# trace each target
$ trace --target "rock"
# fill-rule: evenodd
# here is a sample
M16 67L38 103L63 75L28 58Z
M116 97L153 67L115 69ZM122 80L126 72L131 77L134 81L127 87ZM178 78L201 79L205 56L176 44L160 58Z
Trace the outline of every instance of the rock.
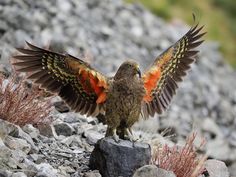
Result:
M30 144L28 144L26 140L18 138L10 137L12 136L7 136L4 141L4 142L10 149L15 150L20 150L27 154L30 152L31 148Z
M11 73L10 70L11 69L7 66L3 64L0 64L0 74L1 74L6 77L9 77Z
M226 139L221 138L217 138L215 139L210 141L206 143L206 148L207 150L206 155L207 153L209 157L217 159L224 161L235 161L236 159L236 152L235 148L233 151L230 147L229 144Z
M85 177L102 177L100 173L98 171L94 170L95 171L85 173L84 176Z
M229 177L229 172L224 162L218 160L210 159L212 160L207 160L205 163L205 167L209 175L209 177Z
M223 136L223 134L221 130L214 120L210 119L211 118L206 118L202 123L202 128L203 130L211 133L211 136L219 138L222 138Z
M68 166L60 166L57 168L61 171L64 171L66 173L70 173L70 174L75 172L75 171L72 167Z
M154 165L146 165L142 167L141 167L138 169L136 171L133 176L134 177L148 177L146 176L151 177L176 177L176 176L173 172L164 170L164 169L159 168Z
M235 177L236 175L236 162L234 162L229 168L229 170L230 176Z
M56 116L58 120L59 119L64 122L71 124L73 123L82 122L80 118L80 115L77 113L72 112L68 112L68 113L57 114Z
M104 138L100 140L96 143L95 148L91 155L90 160L90 167L93 169L98 169L102 176L107 177L120 176L124 176L128 177L132 175L136 169L140 167L149 163L151 156L151 152L149 144L135 143L128 141L122 140L118 143L115 142L112 138L108 137L109 138Z
M15 173L11 176L14 177L26 177L28 176L24 173L22 172L19 172Z
M235 149L236 147L236 132L234 129L234 131L230 133L230 135L228 139L230 146L234 147Z
M93 145L100 139L104 137L104 135L99 133L100 132L92 130L88 130L84 132L84 136L85 136L88 143L92 145Z
M71 136L75 131L73 127L69 124L65 123L61 122L63 123L54 124L54 127L57 134L58 135Z
M22 129L22 130L28 134L29 134L32 139L37 139L39 135L39 130L32 125L30 124L25 125Z
M7 170L0 169L0 177L12 177L12 172L11 172ZM1 164L0 166L1 168Z
M25 170L24 172L27 176L31 177L36 176L36 175L38 171L38 169L36 167L37 165L31 161L26 158L25 160L24 158L24 164L23 165L25 166L20 167Z
M72 136L67 137L61 140L62 143L67 145L68 146L72 145L71 144L75 139L75 138L72 134Z
M70 108L69 109L68 105L66 105L64 101L57 101L53 103L56 109L57 110L62 113L69 112Z
M23 43L25 42L23 41L30 41L30 38L28 34L26 34L28 33L22 30L17 30L14 35L15 35L16 41L15 40L16 44L14 45L19 46Z
M36 165L37 171L38 171L36 175L36 177L57 177L57 171L49 164L45 163L41 163L41 164Z
M31 137L26 133L18 126L10 123L6 121L4 121L0 119L1 130L0 133L1 134L9 135L16 138L23 139L27 141L27 143L29 143L31 147L31 151L33 152L37 152L38 150L38 149L35 145ZM1 132L2 130L2 134Z
M38 160L39 157L38 154L30 154L30 157L34 162Z
M55 129L53 125L43 123L39 123L37 126L37 127L39 130L41 135L48 137L57 137L57 135L55 131Z
M12 150L10 149L6 146L5 145L2 139L0 137L0 169L8 169L9 167L15 169L13 168L17 168L16 162L12 157Z
M0 138L3 139L10 133L11 129L11 127L7 126L9 125L5 123L7 122L0 119Z
M9 58L15 53L15 47L25 47L25 39L41 47L45 47L60 53L68 53L87 61L98 70L108 76L112 76L123 61L127 58L132 58L138 61L143 71L152 63L154 58L173 43L187 31L189 27L182 23L172 22L167 22L156 16L140 5L127 4L122 0L108 0L104 1L98 0L81 1L75 0L36 1L0 0L0 71L6 75L10 74ZM173 129L166 134L175 142L179 142L192 131L193 125L207 138L206 151L213 158L218 158L227 162L231 167L234 175L236 159L236 137L235 133L236 121L236 92L235 71L225 63L222 55L219 51L220 43L205 41L201 47L196 64L192 65L191 70L180 85L178 91L173 99L169 108L162 116L156 115L152 120L137 122L137 130L141 140L152 144L164 142L156 135L169 127ZM67 107L61 103L61 98L57 97L52 104L58 101L56 108L52 113L54 120L67 123L77 131L69 133L65 136L56 134L54 126L50 124L37 128L41 131L37 137L37 130L30 131L0 120L0 138L3 144L0 144L0 158L0 170L3 165L11 169L24 168L26 176L36 176L37 170L34 163L40 163L45 162L57 169L62 165L73 167L76 172L69 173L64 170L63 176L79 176L89 171L88 164L88 158L94 147L87 142L94 144L98 138L93 139L93 132L85 136L86 132L92 130L100 135L105 132L106 126L100 124L98 129L93 128L98 126L97 121L92 121L84 116L71 112L59 115L57 109L62 112L68 111ZM8 136L25 140L31 145L31 150L27 155L20 150L8 148L2 141ZM87 50L91 57L87 60L85 56ZM17 164L21 159L25 159L21 163Z

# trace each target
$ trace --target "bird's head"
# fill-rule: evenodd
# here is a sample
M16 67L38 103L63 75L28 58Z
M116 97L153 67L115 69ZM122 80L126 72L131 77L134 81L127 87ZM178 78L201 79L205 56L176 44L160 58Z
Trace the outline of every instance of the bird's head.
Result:
M122 64L118 69L117 73L115 74L114 79L117 80L123 78L130 78L137 77L137 75L140 79L141 77L141 72L138 64L133 60L129 60L122 63Z

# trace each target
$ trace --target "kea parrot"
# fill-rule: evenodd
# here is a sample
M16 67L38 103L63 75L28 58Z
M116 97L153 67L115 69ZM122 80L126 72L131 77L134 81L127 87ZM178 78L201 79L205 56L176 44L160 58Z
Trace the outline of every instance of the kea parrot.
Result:
M186 74L186 71L190 68L190 64L195 61L198 50L195 49L205 40L200 39L206 33L202 32L203 27L197 24L192 26L186 34L156 58L151 66L142 74L137 63L133 60L127 60L119 67L114 77L107 77L92 67L87 62L68 54L61 54L35 46L27 42L28 48L16 48L21 53L13 56L15 69L20 72L30 72L28 79L32 80L42 88L49 92L58 94L69 106L73 111L78 112L83 115L91 116L104 115L104 121L108 126L105 136L112 136L117 142L119 138L133 140L131 128L134 123L138 121L140 117L146 118L153 117L155 113L161 114L168 106L178 87L177 83L181 81Z

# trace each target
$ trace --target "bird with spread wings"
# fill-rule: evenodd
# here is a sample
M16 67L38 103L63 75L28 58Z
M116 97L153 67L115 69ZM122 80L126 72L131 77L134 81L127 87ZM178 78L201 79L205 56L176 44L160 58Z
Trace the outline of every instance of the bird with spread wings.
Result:
M145 118L152 116L156 113L161 114L169 105L173 96L178 88L178 84L186 74L186 71L190 68L190 64L194 62L199 51L195 49L204 41L200 39L205 33L201 32L203 27L196 24L186 34L154 60L153 64L142 74L137 63L132 60L125 61L118 69L114 77L109 78L93 68L89 64L82 60L68 54L61 54L37 47L27 42L28 48L16 48L21 53L13 57L15 62L13 64L18 72L31 72L28 78L32 80L42 88L49 92L58 94L69 106L73 111L90 116L96 116L99 114L104 114L104 121L108 126L106 136L113 136L116 141L120 138L127 138L132 140L133 136L131 130L132 125L137 121L141 115Z

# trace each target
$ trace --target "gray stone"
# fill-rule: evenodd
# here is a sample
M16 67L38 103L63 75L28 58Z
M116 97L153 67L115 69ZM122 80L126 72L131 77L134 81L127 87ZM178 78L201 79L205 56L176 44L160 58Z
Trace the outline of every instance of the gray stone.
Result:
M210 119L211 118L206 118L202 123L202 128L203 130L211 133L212 134L214 135L212 136L217 136L217 138L221 138L223 137L223 133L219 127L214 120Z
M36 176L38 169L36 168L36 164L26 158L25 160L24 158L24 164L22 165L25 165L20 167L25 170L24 172L27 176L32 177Z
M6 146L5 145L2 139L0 137L0 169L8 169L9 167L15 169L13 168L17 168L17 164L15 160L12 157L12 150L10 149Z
M48 137L57 137L57 135L55 131L55 129L53 125L44 123L39 123L37 126L37 127L39 130L41 135Z
M36 166L38 173L35 175L38 177L57 177L57 170L53 168L50 164L44 163L43 163L36 165Z
M138 169L136 171L133 176L134 177L176 177L176 176L173 172L164 170L164 169L159 168L154 165L146 165L142 167L141 167Z
M32 125L30 124L28 124L23 127L22 128L23 131L30 135L31 138L36 139L38 138L39 134L39 130Z
M7 170L0 169L0 177L12 177L12 172L11 172ZM0 167L1 169L1 164Z
M12 136L13 137L23 139L27 141L27 143L29 143L31 147L31 151L33 152L37 152L38 150L38 149L35 145L31 137L26 133L18 126L10 123L6 121L4 121L0 119L0 124L2 128L1 129L0 133L1 135L1 130L3 134Z
M94 170L95 171L85 173L84 176L85 177L102 177L100 173L98 171Z
M208 156L212 158L218 159L224 161L230 160L231 162L232 160L235 161L236 159L236 157L235 150L231 150L229 144L226 139L222 138L217 138L215 139L210 141L206 143L206 147Z
M70 173L70 174L75 172L75 169L71 168L73 167L67 166L59 166L58 168L61 172L64 171L66 173Z
M55 106L56 110L57 110L62 113L69 112L70 111L70 107L69 109L68 105L66 105L64 101L57 101L52 104Z
M10 71L10 67L9 66L4 64L0 64L0 74L5 75L3 76L9 77L11 73Z
M10 137L12 136L7 136L4 140L4 142L10 149L15 150L20 150L27 154L30 152L31 148L30 144L28 144L26 140L18 138Z
M104 135L99 133L100 132L92 130L88 130L84 132L84 136L85 136L88 143L92 145L93 145L100 139L104 137Z
M159 17L155 16L140 5L127 4L120 0L96 0L82 1L74 0L36 1L0 0L0 63L0 71L9 74L9 58L15 52L14 47L24 47L25 39L44 48L48 46L51 50L62 53L67 52L82 59L86 49L91 55L90 64L106 75L111 76L126 58L133 58L137 60L144 71L148 65L152 63L155 57L172 44L188 30L186 25L175 20L171 23L167 23ZM225 63L222 55L219 51L220 43L205 41L201 47L196 64L192 65L191 71L179 86L180 87L169 108L161 117L157 116L145 122L141 121L137 126L141 125L138 132L142 140L148 140L145 142L161 142L156 133L171 127L175 135L170 137L176 142L189 135L193 124L207 138L206 151L211 157L229 162L235 166L236 158L235 142L236 92L235 71ZM96 142L88 136L84 139L85 132L90 130L97 124L96 120L91 122L86 118L82 116L78 119L74 115L64 114L55 115L56 109L52 114L53 118L70 124L76 131L77 137L63 136L58 137L53 126L49 124L40 130L40 134L36 140L37 135L24 130L17 126L4 123L0 120L0 136L3 140L7 136L26 140L31 146L32 153L42 156L44 161L58 168L58 163L63 163L67 160L79 166L73 176L88 171L87 162L88 154L93 148L88 142ZM22 151L12 150L4 145L5 152L0 153L7 161L4 165L9 166L13 169L18 168L16 163L25 156ZM55 156L56 153L62 154L65 149L79 153L71 153L73 157L68 160L66 156ZM92 129L102 135L105 130L105 126L101 125L101 129ZM19 163L20 167L26 168L27 162ZM28 165L32 167L31 171L35 170L34 164ZM60 105L63 112L68 109ZM64 176L73 175L65 172ZM33 162L35 158L29 157ZM39 164L43 160L37 160ZM33 172L30 176L36 176ZM235 167L230 171L235 171Z
M75 131L73 127L69 124L65 123L61 122L63 123L60 123L54 124L54 127L57 134L58 135L71 136Z
M26 177L28 176L24 173L22 172L19 172L15 173L11 176L14 177Z
M62 121L70 124L74 123L81 122L79 115L80 116L78 113L71 112L67 112L69 113L61 113L56 115L57 119L63 120Z
M0 138L3 139L10 133L11 129L12 128L6 125L8 124L4 123L6 122L0 119Z
M229 170L230 176L235 177L236 175L236 162L234 162L229 168Z
M105 177L124 176L128 177L132 175L136 169L140 167L149 163L151 156L151 152L149 144L135 143L128 141L122 140L118 143L115 142L112 138L108 137L109 138L104 138L100 140L96 143L95 148L91 155L90 160L90 167L93 169L98 169L101 174L101 175Z
M225 164L224 162L218 160L210 159L212 160L207 160L205 164L205 167L209 175L209 177L229 177L229 173L228 169Z
M15 40L16 44L14 45L19 46L26 41L30 41L30 38L28 34L26 34L28 33L22 30L17 30L15 33L16 42Z

